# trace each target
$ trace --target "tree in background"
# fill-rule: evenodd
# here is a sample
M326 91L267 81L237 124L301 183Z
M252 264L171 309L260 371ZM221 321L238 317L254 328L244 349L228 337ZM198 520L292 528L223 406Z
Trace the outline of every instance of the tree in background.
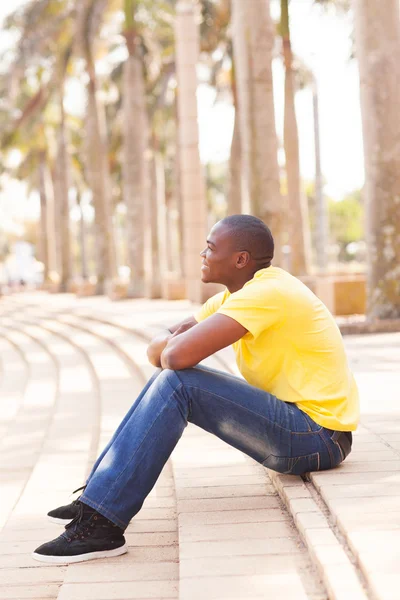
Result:
M243 185L243 194L242 203L243 209L260 218L269 225L276 239L276 264L280 263L280 253L282 245L282 212L277 155L277 138L276 134L271 65L274 34L268 0L253 0L247 3L240 0L232 0L232 29L236 79L238 94Z
M86 163L87 177L93 196L93 201L95 212L96 245L97 259L96 269L98 294L107 293L110 289L117 273L114 229L113 228L113 208L111 198L110 171L108 157L108 141L104 107L99 97L99 86L96 72L95 59L95 48L96 36L102 21L108 0L80 0L77 4L76 24L77 50L84 59L86 73L88 77L87 90L86 135Z
M298 130L295 109L295 75L293 67L293 54L291 44L289 13L289 0L281 0L281 18L279 26L279 30L282 40L282 50L284 62L285 74L284 136L285 164L287 178L288 198L286 206L289 228L289 236L291 251L290 270L295 275L304 275L309 271L310 251L309 220L306 199L302 189L300 170L300 164Z
M366 181L365 190L367 223L368 265L368 313L370 317L383 319L400 318L400 123L399 115L400 97L400 19L398 0L386 0L384 10L379 0L354 0L356 32L356 53L358 58L360 75L361 105L364 145Z
M123 199L127 209L128 264L130 268L130 279L128 293L129 297L139 297L145 295L145 214L150 200L148 155L149 143L148 118L147 114L143 68L142 47L135 16L139 4L137 0L124 0L124 34L128 56L123 67L122 109L123 113L123 134L122 175Z

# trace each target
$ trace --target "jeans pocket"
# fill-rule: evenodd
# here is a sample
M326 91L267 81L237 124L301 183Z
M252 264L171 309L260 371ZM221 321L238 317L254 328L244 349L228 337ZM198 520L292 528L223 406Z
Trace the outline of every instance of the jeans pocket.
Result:
M352 437L351 433L345 432L334 431L332 435L331 434L331 439L335 446L338 451L340 458L339 462L336 464L332 464L333 467L345 460L346 457L350 454L352 445Z
M302 475L308 472L320 470L320 456L319 452L297 457L281 457L270 454L262 464L264 466L282 474Z

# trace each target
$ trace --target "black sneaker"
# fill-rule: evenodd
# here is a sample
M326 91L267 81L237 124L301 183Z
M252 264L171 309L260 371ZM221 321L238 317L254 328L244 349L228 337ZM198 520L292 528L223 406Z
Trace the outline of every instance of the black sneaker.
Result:
M57 538L40 546L33 552L32 557L36 560L43 562L55 564L64 564L80 562L99 558L120 556L128 551L123 532L123 530L96 511L83 503L79 502L78 507L79 514L73 521L66 526L65 531Z
M47 513L49 520L55 523L59 523L65 525L79 515L79 508L77 503L79 502L80 494L74 501L67 505L62 506L52 510ZM86 485L77 489L72 492L73 494L77 492L85 489Z

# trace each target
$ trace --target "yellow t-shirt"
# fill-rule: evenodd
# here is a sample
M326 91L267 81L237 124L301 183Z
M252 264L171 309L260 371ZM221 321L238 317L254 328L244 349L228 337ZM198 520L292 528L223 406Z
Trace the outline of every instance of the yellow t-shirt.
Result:
M274 395L281 400L294 403L318 424L333 430L351 431L356 429L359 417L358 390L353 376L348 366L341 334L333 317L323 303L299 280L280 268L271 267L257 271L252 279L245 284L243 288L232 294L227 290L211 297L194 317L199 322L217 312L233 318L249 331L233 346L239 371L249 383Z

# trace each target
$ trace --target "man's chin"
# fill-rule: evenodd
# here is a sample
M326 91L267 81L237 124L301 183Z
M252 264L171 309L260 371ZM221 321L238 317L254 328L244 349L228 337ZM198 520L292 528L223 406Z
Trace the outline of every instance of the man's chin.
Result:
M213 282L209 276L209 273L205 272L206 271L201 271L201 281L204 283L209 283Z

